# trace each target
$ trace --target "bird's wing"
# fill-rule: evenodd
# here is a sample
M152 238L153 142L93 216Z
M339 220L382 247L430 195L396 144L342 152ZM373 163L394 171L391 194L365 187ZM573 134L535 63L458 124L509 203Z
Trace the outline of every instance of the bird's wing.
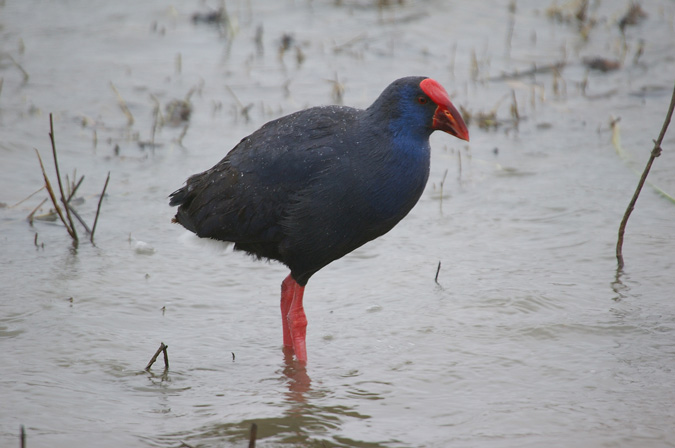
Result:
M340 160L340 137L358 112L355 108L333 107L307 109L270 122L240 142L228 155L212 168L202 173L190 177L184 187L172 194L171 205L180 205L175 219L200 237L207 237L240 243L277 242L283 238L282 220L298 192L307 189L316 179L318 175Z

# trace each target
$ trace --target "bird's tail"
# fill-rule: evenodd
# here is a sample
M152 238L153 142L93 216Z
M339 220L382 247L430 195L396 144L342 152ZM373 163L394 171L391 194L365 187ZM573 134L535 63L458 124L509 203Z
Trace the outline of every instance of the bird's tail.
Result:
M170 206L178 206L182 205L185 201L187 197L188 193L188 187L187 185L175 191L169 195L170 200L169 203Z
M170 194L169 199L169 206L179 206L175 216L172 218L171 222L180 224L190 231L196 233L196 229L186 210L189 206L192 199L191 193L191 189L189 183L188 184Z

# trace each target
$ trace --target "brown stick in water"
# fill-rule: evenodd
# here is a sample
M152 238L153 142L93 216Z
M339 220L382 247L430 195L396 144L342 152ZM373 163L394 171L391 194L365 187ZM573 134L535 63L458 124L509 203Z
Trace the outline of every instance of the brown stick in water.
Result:
M658 139L654 141L654 146L651 152L650 157L641 177L635 192L629 204L621 222L619 229L618 239L616 249L616 254L619 270L623 269L624 265L624 261L622 251L625 230L628 219L632 212L636 203L638 197L645 182L652 165L656 157L660 155L662 150L661 145L670 122L675 108L675 87L674 87L669 108Z

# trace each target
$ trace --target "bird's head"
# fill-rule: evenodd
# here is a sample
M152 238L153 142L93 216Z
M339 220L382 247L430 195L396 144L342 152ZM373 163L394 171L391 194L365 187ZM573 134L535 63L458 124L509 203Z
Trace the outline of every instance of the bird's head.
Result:
M377 120L387 120L394 135L400 136L409 135L427 136L435 130L443 131L463 140L469 141L469 134L466 126L460 114L451 102L445 89L435 80L425 77L407 77L396 80L387 87L369 109Z

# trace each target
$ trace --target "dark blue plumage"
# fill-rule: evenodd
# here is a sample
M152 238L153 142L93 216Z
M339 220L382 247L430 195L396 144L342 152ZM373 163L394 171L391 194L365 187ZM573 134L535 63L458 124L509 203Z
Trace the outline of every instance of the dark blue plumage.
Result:
M303 288L311 276L324 266L388 231L408 213L419 199L428 178L430 156L429 135L438 128L464 139L469 139L465 125L438 83L425 77L409 77L400 79L389 85L372 105L365 110L336 106L314 107L271 121L243 140L212 168L189 178L185 186L171 195L170 204L179 206L174 220L199 236L234 242L236 250L242 250L261 258L279 260L290 268L294 287Z

